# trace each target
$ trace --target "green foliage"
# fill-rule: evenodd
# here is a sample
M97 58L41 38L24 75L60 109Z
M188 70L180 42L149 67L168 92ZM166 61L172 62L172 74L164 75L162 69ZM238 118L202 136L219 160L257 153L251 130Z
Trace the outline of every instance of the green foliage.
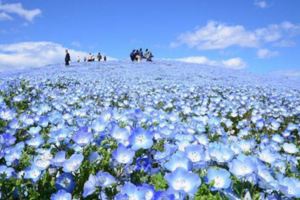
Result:
M157 151L163 152L164 150L164 144L165 142L162 138L161 140L155 141L154 146L153 144L152 149L156 150Z
M225 195L222 195L218 192L214 192L210 191L209 187L205 184L202 184L200 188L198 190L194 197L195 200L217 200L228 199L223 196Z
M150 184L152 184L155 188L157 190L164 190L168 188L168 185L166 181L161 173L157 173L157 174L151 176L150 179Z
M143 183L147 183L149 179L149 175L146 172L142 171L133 171L135 172L131 173L130 179L132 183L137 184L135 185L139 185Z

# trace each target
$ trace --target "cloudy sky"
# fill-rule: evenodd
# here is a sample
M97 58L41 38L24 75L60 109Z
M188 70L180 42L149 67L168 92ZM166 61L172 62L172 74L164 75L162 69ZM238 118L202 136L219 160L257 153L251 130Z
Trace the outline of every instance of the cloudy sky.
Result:
M111 57L121 59L128 59L128 55L132 49L141 47L151 49L156 58L162 58L222 67L237 69L244 69L258 73L279 73L289 75L300 75L300 61L299 57L300 49L300 0L187 0L183 1L171 0L153 0L149 1L131 0L31 0L0 0L0 70L39 66L62 62L65 48L70 49L73 60L90 52L95 53L99 51Z

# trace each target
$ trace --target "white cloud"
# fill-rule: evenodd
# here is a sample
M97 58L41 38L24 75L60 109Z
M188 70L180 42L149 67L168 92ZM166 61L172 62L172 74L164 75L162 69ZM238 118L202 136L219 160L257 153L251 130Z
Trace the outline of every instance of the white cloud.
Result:
M268 7L268 3L266 1L262 0L256 0L254 3L254 5L258 7L263 9Z
M268 49L259 49L257 52L257 57L261 59L269 58L274 57L279 55L279 52L275 51L272 51Z
M11 14L15 14L21 17L30 22L32 22L34 19L35 18L41 14L43 12L39 9L36 9L28 10L22 7L24 6L20 3L4 4L0 2L0 11L1 11L6 14L10 13Z
M4 45L0 45L0 71L15 69L21 69L29 67L39 67L44 66L50 64L56 64L63 63L65 54L66 47L65 47L60 44L49 42L41 41L43 42L26 42ZM89 53L81 51L78 51L70 49L69 51L71 56L72 61L76 61L79 56L82 60ZM108 60L117 60L111 57L107 57Z
M4 12L0 12L0 21L6 21L13 20L13 18L11 16Z
M237 58L233 58L226 60L222 61L222 63L226 68L237 69L242 69L246 67L246 63L240 58L236 57Z
M192 63L198 64L211 66L216 67L221 67L233 69L243 69L247 66L245 62L240 58L231 58L227 60L220 60L222 61L215 60L211 60L208 58L204 56L195 56L193 57L187 57L175 59L174 60L183 62Z
M213 21L209 21L206 26L198 28L194 31L181 34L177 39L177 41L171 43L171 47L177 47L181 45L186 45L192 48L202 50L225 49L234 46L244 47L251 48L259 48L266 44L270 44L274 45L283 41L291 41L292 38L300 34L300 25L289 22L285 22L278 24L273 24L266 27L256 29L252 30L247 30L244 26L240 25L226 25L226 24Z
M193 32L184 33L179 36L177 42L170 44L174 47L177 45L185 44L192 48L196 48L201 50L206 49L223 49L231 46L252 47L256 47L258 44L257 38L256 38L254 33L246 31L244 27L239 25L235 26L227 26L227 25L212 21L209 21L205 27L199 28Z

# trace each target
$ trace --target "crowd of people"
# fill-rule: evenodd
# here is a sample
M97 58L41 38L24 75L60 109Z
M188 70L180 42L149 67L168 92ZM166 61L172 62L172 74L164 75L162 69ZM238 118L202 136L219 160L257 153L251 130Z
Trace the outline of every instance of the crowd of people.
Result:
M130 54L130 58L132 62L139 62L143 60L144 59L146 59L147 62L152 62L152 58L154 57L151 51L147 49L146 49L144 53L142 48L138 49L140 50L136 49L132 50L132 51ZM107 61L107 57L105 55L101 55L100 51L95 57L91 52L90 54L86 57L83 58L83 62L94 62L96 61L101 62L102 60L105 62ZM65 60L65 65L67 66L70 64L71 58L70 54L67 49L66 51ZM81 59L78 55L77 62L80 63L81 61Z
M132 50L131 54L130 55L131 60L132 62L136 61L138 62L142 60L142 59L146 59L146 61L151 62L152 62L152 58L154 57L151 51L147 49L146 49L144 53L142 48L141 47L138 51L137 49Z
M100 51L95 57L92 53L89 53L89 55L83 58L83 62L92 62L97 61L99 62L103 60L105 62L107 61L107 57L105 55L101 55ZM70 54L67 49L66 51L65 60L65 65L68 66L70 64L71 58ZM77 62L80 63L81 61L81 59L78 55Z

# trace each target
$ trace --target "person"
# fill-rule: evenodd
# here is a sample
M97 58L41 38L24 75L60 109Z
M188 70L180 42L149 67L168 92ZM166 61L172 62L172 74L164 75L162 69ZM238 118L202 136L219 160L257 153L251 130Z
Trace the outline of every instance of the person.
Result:
M78 55L77 60L77 62L80 63L81 61L80 57Z
M130 54L130 58L133 63L135 60L135 52L136 50L134 48Z
M107 57L105 56L103 58L105 63L107 61Z
M71 61L70 55L68 51L69 50L66 50L65 61L65 65L68 66L69 66L69 62Z
M140 59L143 59L144 57L142 48L140 48L139 53Z
M98 63L99 62L100 62L102 58L102 54L101 56L100 51L97 56Z
M146 49L145 53L144 57L145 55L146 61L151 62L152 62L152 58L154 57L152 53L152 52L147 49Z
M95 59L94 56L90 53L89 52L89 56L87 60L88 62L92 62L96 60Z
M142 58L141 56L141 52L138 50L136 50L134 56L135 54L134 58L135 56L135 61L140 62Z

